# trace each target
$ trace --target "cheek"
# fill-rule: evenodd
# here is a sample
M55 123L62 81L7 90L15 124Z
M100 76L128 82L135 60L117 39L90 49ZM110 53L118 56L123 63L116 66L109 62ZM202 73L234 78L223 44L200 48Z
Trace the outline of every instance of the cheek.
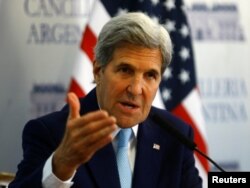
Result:
M114 79L109 79L111 80L106 80L106 83L102 85L102 90L101 94L105 99L104 98L106 104L107 103L111 103L121 95L122 95L122 94L126 89L125 83L122 81L118 81Z
M158 88L158 86L156 85L152 86L152 84L149 88L148 86L146 92L147 100L152 101L153 101L156 95Z
M146 111L148 111L151 107L154 99L154 95L149 95L151 96L147 96L147 98L145 100L145 106L144 106Z

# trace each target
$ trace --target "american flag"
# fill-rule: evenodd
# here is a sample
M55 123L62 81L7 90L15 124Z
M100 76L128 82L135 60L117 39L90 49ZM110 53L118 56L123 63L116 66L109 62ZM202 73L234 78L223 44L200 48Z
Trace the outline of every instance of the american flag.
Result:
M70 85L69 91L75 92L79 97L83 97L87 93L94 87L92 71L92 64L94 56L93 51L95 45L102 26L114 16L128 12L139 11L146 13L155 21L161 23L169 31L174 47L174 52L173 59L171 64L164 73L156 101L162 101L157 103L181 118L194 128L195 134L195 138L194 139L200 150L207 154L206 135L205 128L201 108L201 103L196 80L194 61L189 28L185 13L185 9L182 0L101 0L103 1L97 0L93 2L87 24L84 31L80 48L81 52L80 57L75 67ZM207 187L207 174L209 167L207 160L198 154L195 154L196 161L196 165L199 170L200 174L203 179L203 187Z

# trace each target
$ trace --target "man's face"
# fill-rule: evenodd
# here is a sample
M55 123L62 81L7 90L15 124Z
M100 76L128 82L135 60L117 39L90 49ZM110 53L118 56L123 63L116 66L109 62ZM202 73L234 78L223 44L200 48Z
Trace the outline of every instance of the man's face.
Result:
M97 84L97 96L100 107L105 110L111 115L115 116L117 120L117 125L123 128L131 127L145 120L149 112L161 80L161 71L162 61L161 54L159 49L151 49L126 43L114 51L113 57L107 66L102 69L96 61L94 64L94 70L95 80Z

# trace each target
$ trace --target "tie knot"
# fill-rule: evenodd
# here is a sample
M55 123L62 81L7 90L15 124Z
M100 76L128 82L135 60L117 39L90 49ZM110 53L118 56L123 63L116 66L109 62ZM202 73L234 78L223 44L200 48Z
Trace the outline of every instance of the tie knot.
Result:
M121 129L118 134L118 147L128 147L128 143L131 135L132 133L132 132L131 128L124 128L126 129Z

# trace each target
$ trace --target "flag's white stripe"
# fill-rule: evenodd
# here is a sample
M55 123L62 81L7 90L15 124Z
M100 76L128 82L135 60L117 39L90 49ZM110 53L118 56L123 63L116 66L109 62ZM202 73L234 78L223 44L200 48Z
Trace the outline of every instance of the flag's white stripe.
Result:
M153 106L163 109L165 109L165 106L162 99L160 92L160 90L158 89L155 97L152 104Z
M206 138L205 122L203 118L201 102L199 98L201 97L198 94L197 89L193 89L190 93L185 99L182 103L182 104L187 112L188 112L195 124L197 128L200 132L201 136L206 140L207 136ZM159 108L165 109L165 108L159 89L153 102L153 105Z
M203 186L201 187L206 188L208 187L208 179L207 181L208 176L206 171L203 167L203 166L200 162L196 156L195 157L195 165L198 170L199 170L199 174L203 181Z
M184 100L182 103L189 115L192 119L194 122L194 123L199 131L201 135L204 139L205 140L207 140L206 132L205 127L205 122L203 118L202 109L202 107L200 97L196 88L194 88Z
M185 99L182 104L183 105L185 109L191 117L192 120L196 126L197 130L199 130L200 133L203 139L206 141L206 136L205 123L203 117L201 106L201 104L198 93L196 89L193 89L190 93ZM163 102L162 98L160 94L160 91L158 90L154 100L153 103L153 105L159 108L166 109Z
M110 16L105 8L102 3L98 0L97 0L94 5L91 16L90 15L89 25L92 31L95 35L96 36L98 36L101 30L105 23L106 23L110 20Z
M95 84L93 83L94 79L93 74L93 67L92 63L84 52L80 52L79 55L77 62L76 61L75 66L73 72L73 77L77 82L81 88L82 88L85 93L87 93L92 89L94 88Z

